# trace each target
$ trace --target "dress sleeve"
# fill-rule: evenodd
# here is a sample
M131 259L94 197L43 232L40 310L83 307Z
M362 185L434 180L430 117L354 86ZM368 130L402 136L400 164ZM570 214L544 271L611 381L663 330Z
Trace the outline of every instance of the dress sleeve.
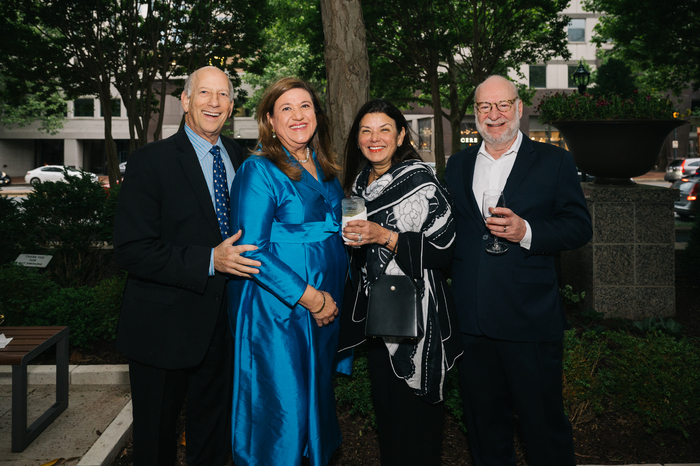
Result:
M275 213L284 196L289 195L283 183L271 173L267 165L251 159L244 163L237 172L232 185L231 196L232 231L242 230L242 236L236 244L249 244L257 246L257 250L245 252L242 256L262 262L258 273L251 276L254 281L290 307L296 304L306 290L307 282L270 251L270 237Z

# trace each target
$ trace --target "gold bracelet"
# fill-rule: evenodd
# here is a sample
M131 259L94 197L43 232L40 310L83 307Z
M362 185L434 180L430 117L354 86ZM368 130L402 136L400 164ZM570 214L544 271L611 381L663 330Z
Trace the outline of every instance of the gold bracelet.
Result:
M319 310L315 312L309 311L310 312L313 314L317 314L319 313L324 309L326 302L325 294L322 291L321 293L323 298L323 302L322 306Z

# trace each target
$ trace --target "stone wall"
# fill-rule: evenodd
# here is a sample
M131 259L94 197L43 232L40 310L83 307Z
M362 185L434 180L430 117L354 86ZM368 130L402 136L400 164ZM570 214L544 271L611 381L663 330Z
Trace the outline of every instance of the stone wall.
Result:
M611 186L581 183L593 221L593 237L590 243L578 250L564 252L561 257L561 283L572 285L576 292L586 291L585 305L592 308L608 317L618 317L636 320L652 317L667 317L675 315L675 259L674 246L675 240L673 202L679 198L678 190L644 185Z

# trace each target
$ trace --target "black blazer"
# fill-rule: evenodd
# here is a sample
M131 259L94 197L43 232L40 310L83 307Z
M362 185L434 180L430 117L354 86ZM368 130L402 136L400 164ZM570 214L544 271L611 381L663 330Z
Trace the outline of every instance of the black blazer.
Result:
M143 146L130 155L127 172L118 197L114 233L115 257L118 265L129 273L124 292L116 347L129 357L142 363L165 369L177 369L195 366L202 360L208 347L222 306L225 302L226 282L224 275L208 276L211 248L223 242L207 185L194 149L182 128L172 137ZM239 167L244 158L243 151L233 140L222 136L223 144L235 168Z
M452 291L457 305L461 332L476 335L483 334L496 339L526 342L556 341L562 338L566 322L556 277L554 254L564 250L574 249L585 245L592 237L591 220L572 157L568 152L552 145L533 142L525 135L504 189L505 206L529 222L532 232L532 244L529 251L516 244L508 243L509 251L501 256L490 256L485 250L486 244L493 241L482 217L479 205L473 194L472 185L475 163L479 146L470 147L450 157L445 178L455 205L453 212L457 221L457 237L452 269Z

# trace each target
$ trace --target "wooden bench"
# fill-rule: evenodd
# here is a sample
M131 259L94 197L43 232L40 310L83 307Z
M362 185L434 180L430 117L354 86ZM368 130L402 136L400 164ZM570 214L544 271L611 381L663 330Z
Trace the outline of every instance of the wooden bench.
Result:
M5 348L0 349L0 365L12 365L12 452L21 452L57 418L68 406L69 377L68 368L69 352L68 354L69 327L56 327L0 327L0 333L4 333L7 338L14 338ZM33 423L27 429L27 391L28 385L27 364L40 354L54 345L56 346L56 402Z

